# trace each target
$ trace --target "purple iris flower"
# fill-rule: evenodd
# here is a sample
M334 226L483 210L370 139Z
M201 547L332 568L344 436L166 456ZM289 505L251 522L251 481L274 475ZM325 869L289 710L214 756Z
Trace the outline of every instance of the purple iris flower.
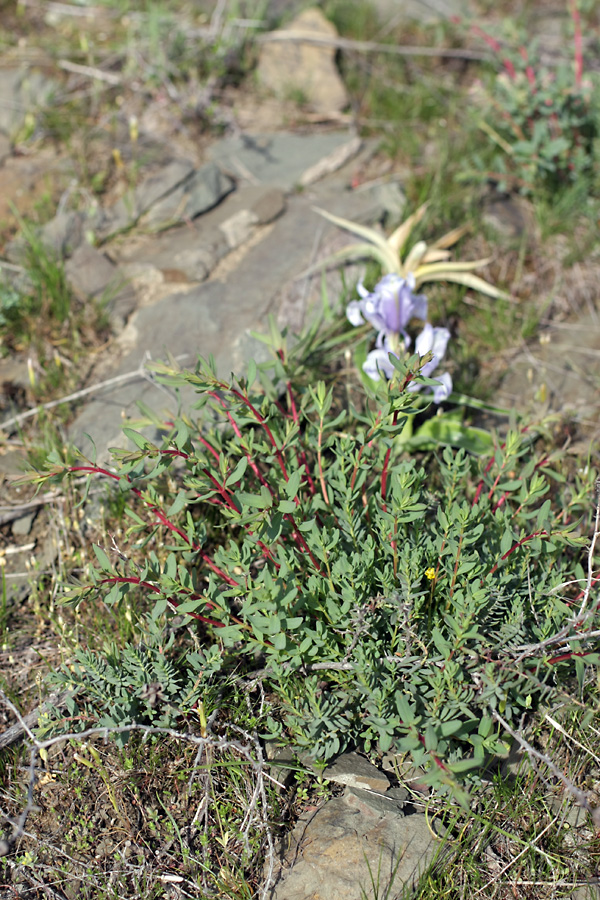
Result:
M430 323L426 323L421 333L416 339L415 350L421 357L431 351L433 355L432 359L421 368L420 374L429 378L441 361L445 353L450 336L449 330L442 327L433 327ZM452 379L449 373L443 373L435 378L440 383L436 386L426 386L413 382L409 384L407 390L415 392L424 388L433 390L433 398L435 403L443 402L452 392Z
M422 367L421 374L426 377L430 377L441 361L445 353L450 336L448 329L440 327L434 328L430 323L426 323L421 333L416 339L415 350L421 357L430 351L434 354L432 359ZM383 332L379 332L376 342L376 348L368 354L363 369L368 376L377 382L382 375L390 380L395 370L389 355L393 352L387 335ZM426 386L413 382L408 385L408 390L414 392L424 389L433 391L433 399L435 403L444 402L452 392L452 379L449 373L443 373L435 378L440 383L436 386Z
M392 273L384 276L378 283L372 293L368 292L360 282L358 286L358 291L362 299L349 302L346 312L347 318L355 327L367 321L375 327L379 333L402 335L406 346L410 345L410 338L405 329L412 318L427 319L427 300L425 296L414 294L415 286L414 276L409 273L406 279L397 274Z
M369 353L363 365L363 371L373 380L378 381L381 375L390 380L394 372L394 367L389 358L391 353L395 354L393 350L389 345L388 337L385 332L381 331L377 334L376 344L376 348Z

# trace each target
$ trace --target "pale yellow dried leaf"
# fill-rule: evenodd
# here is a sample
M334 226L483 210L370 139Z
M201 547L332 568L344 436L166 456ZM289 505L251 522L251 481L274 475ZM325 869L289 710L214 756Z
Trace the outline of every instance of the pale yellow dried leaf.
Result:
M387 240L388 245L396 252L400 253L410 234L413 229L423 217L429 204L427 202L420 207L408 218L391 234Z

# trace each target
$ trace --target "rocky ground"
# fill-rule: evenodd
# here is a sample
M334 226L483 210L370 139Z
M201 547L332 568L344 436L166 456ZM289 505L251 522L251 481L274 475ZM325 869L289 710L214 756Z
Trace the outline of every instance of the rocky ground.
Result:
M26 244L13 228L15 213L28 217L43 196L54 209L40 229L40 241L64 262L68 285L81 306L99 301L108 316L105 329L79 362L71 399L63 406L65 438L100 461L108 460L108 448L120 443L123 418L136 418L140 401L163 418L175 409L178 399L153 380L150 361L170 357L192 366L196 355L213 356L221 372L241 371L249 358L261 358L262 346L251 333L267 329L269 315L292 332L299 331L320 306L322 275L305 276L305 271L348 239L318 216L315 206L364 224L398 222L406 208L402 171L381 154L377 140L359 137L348 108L348 97L335 65L335 47L292 43L281 33L262 43L257 71L262 91L249 90L230 107L220 135L198 137L171 113L168 94L161 93L134 119L123 104L114 120L102 120L80 147L48 146L29 152L13 137L27 127L28 118L58 86L67 93L120 78L115 72L64 64L61 73L48 71L43 58L8 60L0 71L0 218L7 224L1 266L16 285L26 276ZM387 767L390 776L350 753L323 774L325 779L341 786L339 796L304 812L283 848L277 882L267 895L280 900L358 900L393 882L394 897L436 858L443 864L444 834L426 816L427 793L414 773L401 788L392 759ZM592 266L568 276L578 281L579 308L548 323L532 343L512 348L493 364L508 371L494 400L501 406L547 404L563 413L568 402L584 431L577 438L586 441L596 432L598 331L596 271ZM31 496L14 483L24 455L19 433L32 418L31 365L26 352L14 351L0 359L3 412L0 475L7 603L19 603L30 590L30 565L40 574L61 564L62 507ZM413 1L404 8L379 0L382 27L395 16L442 17L465 12L458 0ZM82 154L91 160L103 154L113 160L109 188L101 197L81 196L77 173ZM43 629L34 641L4 653L0 665L21 670L21 688L30 683L36 660L53 653ZM504 200L489 205L491 223L517 234L529 225L518 204ZM288 10L287 31L307 30L335 42L336 33L318 10L309 10L296 22ZM12 868L18 896L78 897L63 885L40 887ZM330 299L343 295L344 287L339 272L329 271L325 282ZM44 10L61 21L73 13L52 2ZM162 896L192 896L172 881ZM290 90L302 95L302 115L298 115ZM556 291L566 291L567 275ZM16 896L3 887L1 896Z

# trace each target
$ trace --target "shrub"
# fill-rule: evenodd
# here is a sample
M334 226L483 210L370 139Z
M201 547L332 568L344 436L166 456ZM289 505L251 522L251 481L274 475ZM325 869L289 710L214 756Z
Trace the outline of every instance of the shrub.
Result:
M491 95L494 114L491 124L489 117L479 124L501 151L494 161L494 175L502 190L515 181L524 194L541 187L553 190L571 184L581 178L593 178L597 164L600 115L596 97L596 75L591 72L584 77L580 13L575 0L570 1L574 30L574 60L550 67L541 59L536 42L526 39L517 50L504 49L496 39L479 29L473 29L489 44L502 68L495 79Z
M394 749L411 753L416 763L427 766L432 784L450 784L481 765L486 755L503 752L505 734L496 716L518 730L523 714L560 689L574 669L581 678L585 663L598 660L585 643L596 613L576 550L585 544L573 516L588 502L588 481L554 503L549 459L534 457L531 429L512 429L490 455L479 458L446 448L439 456L403 457L397 441L416 396L406 388L417 379L424 360L390 358L397 372L389 382L382 380L362 411L334 402L334 384L312 383L281 339L272 365L250 365L246 379L223 379L202 359L193 373L156 365L161 380L177 388L193 387L198 396L194 414L181 412L154 441L127 427L123 430L136 449L114 451L113 468L86 461L67 468L57 463L41 480L84 474L106 478L126 497L129 526L123 547L112 555L99 546L87 579L64 598L73 604L100 599L118 606L132 592L142 592L154 601L147 628L157 638L146 670L128 648L121 665L111 653L112 677L86 653L53 677L59 684L79 685L82 699L99 674L104 680L103 723L121 723L155 715L143 686L164 680L166 718L190 711L207 684L242 674L265 686L273 700L268 726L269 736L291 741L324 761L353 744L370 751ZM160 632L182 620L195 626L197 646L160 644ZM177 653L176 666L156 662L156 647L165 655Z

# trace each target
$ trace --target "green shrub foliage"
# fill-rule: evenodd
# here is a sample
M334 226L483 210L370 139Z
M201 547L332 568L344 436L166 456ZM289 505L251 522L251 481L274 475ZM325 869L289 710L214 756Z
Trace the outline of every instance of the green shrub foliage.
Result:
M308 382L281 345L271 367L250 365L247 379L219 379L212 364L201 361L193 373L158 366L163 382L197 392L196 410L161 425L163 435L153 441L126 427L135 450L115 450L113 468L86 461L67 470L55 464L51 477L85 473L106 478L125 494L130 526L119 554L98 546L88 582L72 590L66 600L119 604L129 591L142 592L155 602L147 624L155 643L108 655L80 653L76 664L56 675L57 682L94 688L106 724L157 717L145 685L162 684L161 716L185 714L210 683L239 675L260 681L273 701L267 730L325 760L355 744L369 751L405 750L428 769L432 784L450 784L481 765L486 755L503 751L505 739L494 712L518 730L524 713L558 690L575 669L595 660L584 634L593 628L593 609L578 617L586 576L579 562L586 539L580 536L574 516L582 504L594 506L588 483L570 491L568 502L553 503L548 459L535 459L529 430L511 430L490 456L477 458L448 448L419 460L402 455L397 438L416 398L404 388L418 374L419 358L397 363L397 375L362 412L334 404L334 385ZM176 661L160 631L172 629L174 612L196 631L196 647L177 641Z

